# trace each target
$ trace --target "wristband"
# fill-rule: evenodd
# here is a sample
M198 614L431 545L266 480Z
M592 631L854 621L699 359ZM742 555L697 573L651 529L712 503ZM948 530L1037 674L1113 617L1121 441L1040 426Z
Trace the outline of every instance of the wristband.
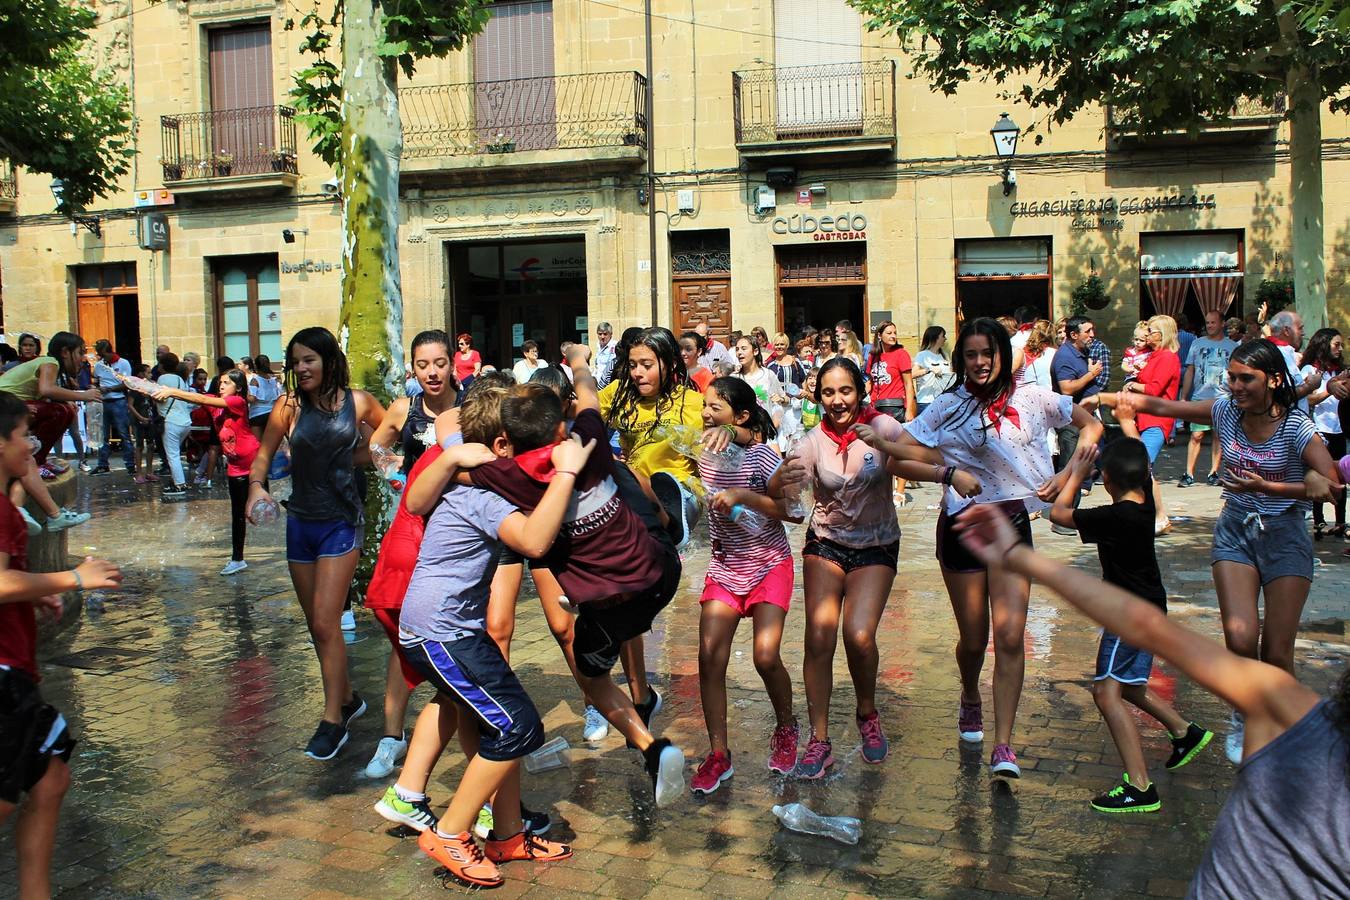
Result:
M71 571L74 576L76 583L74 590L77 592L84 592L84 587L82 578L77 569L72 569Z
M728 424L720 427L725 430L726 430L733 440L738 436L736 426Z
M577 471L565 470L555 470L555 475L570 475L575 478L579 477L579 473Z
M948 466L944 472L943 480L943 484L947 486L951 486L956 471L954 467Z
M264 485L264 481L260 480L250 480L249 483L251 485L256 484L260 485Z

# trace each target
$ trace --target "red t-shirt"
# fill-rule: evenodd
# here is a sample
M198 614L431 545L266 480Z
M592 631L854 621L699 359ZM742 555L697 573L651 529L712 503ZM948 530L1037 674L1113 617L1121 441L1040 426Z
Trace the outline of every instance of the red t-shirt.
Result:
M873 356L870 362L868 374L871 380L870 397L874 404L878 401L903 401L907 398L903 374L912 371L913 366L911 356L902 346L898 345L893 349Z
M39 678L36 663L36 621L34 604L28 602L0 604L0 664L27 672L35 678ZM18 510L6 496L0 499L0 553L9 554L8 568L18 571L27 571L27 528Z
M227 474L234 477L248 475L260 445L249 427L247 401L238 394L226 398L226 408L211 408L213 419L227 463Z
M456 380L462 383L464 380L474 375L474 371L475 365L481 363L481 354L476 350L471 350L467 359L463 357L461 353L457 352L454 355L454 363Z
M589 408L578 414L571 431L584 442L594 439L597 445L576 481L575 493L553 546L535 565L551 571L570 600L577 603L593 601L648 589L662 578L661 552L636 512L621 500L613 474L615 462L608 452L608 432L598 412ZM528 514L536 508L547 488L548 480L538 480L522 468L549 479L553 470L542 453L536 451L513 459L499 459L470 471L474 485L492 491Z
M1152 353L1143 369L1136 375L1136 380L1143 388L1147 395L1176 401L1179 392L1181 369L1179 357L1175 352L1161 348ZM1170 437L1175 425L1175 419L1142 414L1136 416L1136 426L1141 433L1151 427L1160 427L1166 437Z
M409 473L404 491L393 520L381 543L376 563L367 592L365 606L374 609L401 609L416 565L426 526L426 518L410 513L406 505L407 489L428 466L444 452L440 445L433 445L423 452Z

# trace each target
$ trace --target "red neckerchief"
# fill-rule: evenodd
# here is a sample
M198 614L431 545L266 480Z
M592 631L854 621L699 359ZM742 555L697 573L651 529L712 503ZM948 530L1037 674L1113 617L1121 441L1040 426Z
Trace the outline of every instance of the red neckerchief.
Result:
M827 414L821 418L820 427L823 433L837 445L839 454L844 455L850 446L858 437L852 425L841 435L835 430L834 425ZM865 405L859 407L858 415L853 424L867 424L881 415L869 406Z
M1292 347L1291 343L1278 338L1273 336L1267 338L1270 342L1278 346L1287 346Z
M551 455L556 443L518 454L513 458L516 463L526 475L537 481L544 482L550 482L555 472L551 459Z
M1034 323L1029 323L1018 326L1017 331L1022 332L1029 331L1034 328Z
M1009 389L989 404L986 410L988 418L996 433L1000 433L1002 421L1005 419L1020 430L1020 413L1010 405L1013 391Z

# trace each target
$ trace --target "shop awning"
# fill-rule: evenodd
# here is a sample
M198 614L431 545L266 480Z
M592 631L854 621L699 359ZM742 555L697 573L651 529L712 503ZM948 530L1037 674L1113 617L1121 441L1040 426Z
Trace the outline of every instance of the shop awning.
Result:
M1050 251L1049 242L1043 239L1022 239L1018 240L982 240L960 241L957 245L957 276L964 277L1048 276L1050 271Z
M1176 317L1183 309L1188 288L1192 289L1203 312L1217 311L1221 314L1227 310L1242 282L1241 259L1241 235L1233 232L1205 232L1185 235L1146 235L1142 237L1140 262L1141 276L1157 313Z

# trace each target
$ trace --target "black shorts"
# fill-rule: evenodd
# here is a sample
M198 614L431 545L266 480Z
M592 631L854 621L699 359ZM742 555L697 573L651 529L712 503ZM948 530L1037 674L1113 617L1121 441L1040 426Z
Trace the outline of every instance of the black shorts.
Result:
M953 527L953 520L944 509L938 518L936 536L936 557L945 570L965 574L985 571L986 567L962 545ZM1031 521L1024 503L1019 500L998 504L1008 516L1022 543L1033 547Z
M655 585L625 601L610 606L603 600L599 608L594 604L581 604L575 628L573 647L579 672L586 677L597 677L608 674L618 662L621 643L650 631L655 618L672 600L678 588L682 569L678 554L667 544L661 544L662 576Z
M905 401L901 400L884 400L873 403L873 407L876 412L886 415L901 423L906 422L906 412Z
M819 536L809 527L802 553L803 557L814 556L838 566L847 574L857 569L872 566L884 566L896 571L898 567L899 542L863 548L853 548Z
M0 800L14 805L43 778L52 759L58 758L68 762L75 745L63 716L54 708L44 702L35 683L28 674L17 670L0 670Z
M508 761L524 757L544 743L544 728L536 708L496 644L485 632L473 631L453 641L442 642L431 640L401 638L401 648L404 659L442 694L473 712L477 720L480 737L479 753L487 760Z

